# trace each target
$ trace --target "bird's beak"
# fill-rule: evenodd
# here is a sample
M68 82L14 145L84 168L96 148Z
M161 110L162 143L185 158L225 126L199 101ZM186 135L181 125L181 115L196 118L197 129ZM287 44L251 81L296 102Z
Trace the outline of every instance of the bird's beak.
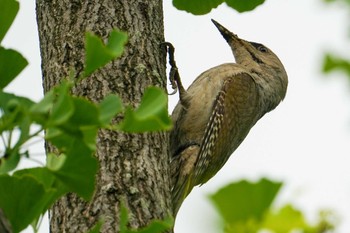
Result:
M211 19L211 20L220 32L224 38L229 44L232 43L233 40L238 41L236 40L241 40L237 35L231 32L223 26L213 19Z
M212 21L214 24L218 29L231 48L232 51L234 56L237 63L242 64L246 63L250 61L245 58L250 57L251 57L251 52L248 52L252 50L250 43L242 39L241 39L235 34L231 32L223 26L214 20L212 18Z

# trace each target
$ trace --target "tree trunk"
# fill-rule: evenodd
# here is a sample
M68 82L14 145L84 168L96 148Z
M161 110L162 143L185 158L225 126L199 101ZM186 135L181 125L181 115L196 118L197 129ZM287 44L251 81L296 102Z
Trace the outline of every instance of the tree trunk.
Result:
M160 48L160 44L164 39L162 0L92 0L88 1L70 0L37 0L36 2L42 62L43 84L45 93L74 70L77 77L83 71L84 51L84 37L85 31L91 31L100 36L106 41L110 31L115 27L128 33L129 39L122 57L112 62L85 80L74 88L74 94L84 96L93 101L97 102L110 93L117 93L127 105L137 106L146 87L153 85L165 88L166 83L165 66L165 50ZM146 225L153 219L162 219L170 214L170 186L168 156L167 150L168 144L168 134L164 132L156 133L132 134L105 130L101 130L98 136L97 151L96 155L100 163L100 168L96 178L96 191L90 203L86 203L73 194L69 194L59 200L50 211L50 229L52 233L59 232L85 232L101 218L105 221L102 232L119 232L119 217L120 203L124 202L129 211L130 221L130 227L139 228Z

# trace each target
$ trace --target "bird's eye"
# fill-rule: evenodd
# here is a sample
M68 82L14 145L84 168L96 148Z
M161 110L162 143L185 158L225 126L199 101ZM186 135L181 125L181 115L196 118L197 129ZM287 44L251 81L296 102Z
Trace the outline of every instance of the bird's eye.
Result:
M264 53L268 52L267 48L263 46L259 46L258 49L259 51Z
M258 50L263 53L267 53L268 51L268 49L263 45L259 43L254 42L250 42L251 46L252 45Z

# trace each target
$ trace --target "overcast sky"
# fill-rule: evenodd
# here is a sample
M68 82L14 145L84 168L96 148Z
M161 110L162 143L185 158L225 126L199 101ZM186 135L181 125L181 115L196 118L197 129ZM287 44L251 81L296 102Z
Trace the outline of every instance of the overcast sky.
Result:
M309 218L313 220L320 208L330 208L335 210L341 218L341 222L338 233L348 233L350 228L350 183L349 160L350 152L349 142L350 134L350 91L349 84L343 75L338 73L326 77L320 72L323 52L330 50L346 55L350 48L346 35L348 18L342 7L326 5L320 0L267 0L265 4L250 13L239 14L223 5L206 16L195 16L179 11L172 7L171 1L164 1L166 39L174 44L176 51L175 55L183 82L186 87L202 72L221 63L234 61L230 49L210 20L212 17L240 37L250 41L263 43L278 55L285 67L289 76L289 86L285 101L272 112L264 116L251 131L246 139L218 174L206 184L199 188L195 188L185 202L180 210L176 225L177 233L213 233L218 232L219 217L207 198L208 195L229 182L241 179L257 180L262 177L268 177L272 179L286 182L275 206L291 202L306 212ZM4 46L20 50L31 64L7 90L39 100L42 95L39 49L34 7L34 1L20 0L21 6L19 15L4 42ZM170 96L170 111L178 101L178 96ZM46 221L40 232L48 232ZM36 152L42 151L39 146Z

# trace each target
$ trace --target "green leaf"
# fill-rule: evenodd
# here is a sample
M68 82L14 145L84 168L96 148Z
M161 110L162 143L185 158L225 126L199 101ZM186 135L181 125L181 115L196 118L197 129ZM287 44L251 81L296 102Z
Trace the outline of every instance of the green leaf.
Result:
M85 38L85 46L86 54L85 65L84 76L90 75L91 73L105 65L113 59L121 55L127 40L127 36L126 33L117 30L113 30L110 34L108 42L106 46L104 44L102 40L97 36L91 33L86 33Z
M242 12L251 11L257 7L258 6L264 3L265 0L225 0L226 4L232 8L238 11L238 12Z
M19 4L17 1L13 0L1 0L0 3L1 14L0 15L0 42L1 42L8 30L12 24L18 12L19 8Z
M107 45L107 48L113 53L114 57L114 58L118 57L122 55L124 49L124 45L126 44L128 38L126 33L118 30L112 30L109 37Z
M76 140L81 140L82 135L76 136L77 135L67 133L60 129L53 127L51 127L46 130L45 139L49 141L54 145L61 151L65 151L72 147Z
M71 87L69 83L64 81L61 85L56 88L55 89L55 94L57 95L57 99L54 104L52 108L52 112L50 118L49 117L50 124L55 125L60 125L66 123L71 116L73 115L74 111L73 97L69 94L70 87Z
M13 112L15 108L16 108L20 107L24 109L28 109L35 103L29 99L25 97L18 96L11 93L3 92L1 89L0 91L0 108L5 114L9 114Z
M70 123L77 126L89 126L93 125L96 126L100 124L99 115L98 109L96 105L89 101L80 97L73 97L72 100L74 108L74 114L71 116Z
M15 144L13 145L14 140L13 139L11 145L4 145L5 149L4 155L0 160L0 174L6 173L11 171L16 168L20 160L21 155L20 150L23 143L29 139L29 132L31 121L27 114L29 109L34 103L29 99L0 91L0 109L2 110L2 114L0 118L0 132L3 138L7 138L11 136L14 130L20 130L20 135Z
M104 222L101 220L94 226L94 227L90 229L87 233L100 233L102 227Z
M19 170L14 173L13 176L16 177L22 178L23 177L29 177L33 178L38 182L44 186L45 190L49 190L51 191L47 193L47 199L46 197L47 202L42 211L41 214L44 214L49 207L60 197L64 194L70 191L61 183L59 182L51 171L46 167L38 167L36 168L32 168Z
M41 114L46 113L50 110L52 109L55 98L55 96L54 89L51 89L50 91L46 93L42 100L41 100L37 103L33 105L30 109L31 113L34 114Z
M20 153L16 150L17 151L10 150L5 151L5 153L6 156L1 157L0 160L0 174L4 174L9 172L15 169L17 166L20 160Z
M3 92L0 89L0 111L3 113L0 117L0 133L3 133L5 131L9 131L13 130L16 126L20 125L22 121L26 118L28 110L33 103L32 101L26 98L17 96L9 93Z
M290 205L286 205L276 212L270 212L267 214L263 224L262 227L271 230L276 233L284 233L292 231L290 230L302 229L306 229L310 227L306 222L304 217L302 213L301 212Z
M174 224L174 219L170 217L163 220L154 220L151 222L145 227L141 229L133 230L128 229L128 221L129 223L128 211L123 202L122 202L120 206L120 226L119 224L120 229L120 233L162 233L166 232L172 228Z
M171 230L174 224L174 222L173 218L168 218L164 220L154 220L151 222L145 227L141 229L137 230L129 230L128 233L163 233L168 231Z
M250 11L262 4L266 0L190 0L192 1L184 0L173 0L173 4L176 8L180 10L184 10L195 15L201 15L209 13L210 11L220 5L221 3L226 2L227 5L232 8L240 12Z
M120 207L120 233L128 233L128 230L127 225L129 221L128 216L128 211L123 202L121 202Z
M30 109L30 116L33 121L41 125L45 128L48 127L50 113L53 106L54 105L55 97L54 89L51 89L50 91L46 93L43 99L39 102L33 105Z
M58 171L64 164L66 160L67 156L63 154L59 155L59 156L55 154L49 152L46 158L46 167L51 171Z
M201 15L209 13L210 11L218 6L225 1L223 0L190 0L192 1L186 0L173 0L173 4L178 10L182 10L186 11L195 15Z
M49 128L47 131L46 136L45 138L58 148L61 152L66 152L70 150L76 144L82 144L82 146L87 147L90 151L95 150L96 146L96 137L98 129L97 127L82 127L79 131L73 132L68 132L60 129L54 128Z
M0 119L1 124L0 125L0 133L3 134L4 132L8 133L12 133L10 132L5 132L7 131L11 131L20 123L23 118L23 111L20 110L22 109L17 108L16 110L11 113L2 115Z
M1 157L0 160L0 174L7 173L15 169L17 166L23 153L20 152L22 146L29 138L30 127L31 123L27 115L26 117L21 117L21 119L18 123L18 127L20 131L20 136L14 146L6 145L7 147L5 151L5 156ZM13 132L9 132L10 134Z
M45 189L49 189L52 188L55 178L50 172L48 169L40 167L38 167L34 168L22 169L17 171L12 175L15 177L21 178L26 177L30 177L34 178L40 183L44 186Z
M2 89L8 85L27 65L28 63L27 61L21 54L14 50L10 49L6 49L2 47L0 47L0 89Z
M44 209L51 197L53 190L45 190L43 185L39 183L36 179L28 176L20 177L13 177L6 175L2 175L0 178L0 187L2 187L2 191L0 193L0 208L4 211L5 215L11 223L14 232L18 232L24 229L42 213Z
M23 120L19 123L18 128L20 131L20 136L17 142L16 143L15 148L19 150L25 142L29 139L30 129L31 123L32 123L28 115L26 115L21 119Z
M323 72L325 73L329 73L336 70L339 70L343 72L349 77L350 77L350 61L346 59L336 56L332 54L326 54L324 58L323 65Z
M100 38L91 33L87 32L85 37L86 49L85 47L86 53L85 67L84 74L86 76L88 76L93 72L99 68L105 65L113 59L113 55L110 50L107 49Z
M163 130L167 130L171 129L172 125L171 121L168 115L167 106L167 96L164 91L159 88L155 87L149 87L145 92L139 107L134 111L129 108L126 109L124 120L118 128L122 130L128 132L142 132Z
M73 143L77 142L82 143L89 148L94 151L96 147L96 138L98 129L100 125L99 113L98 109L96 105L90 102L85 99L78 97L70 97L72 102L74 111L70 118L57 127L53 127L48 129L47 139L53 142L55 145L64 150L70 148Z
M109 95L105 97L98 106L100 114L99 119L102 125L103 124L104 125L109 124L113 117L119 113L123 110L123 107L121 99L118 96L114 95Z
M96 150L96 140L98 129L98 127L94 126L96 127L90 126L92 127L82 127L81 131L82 131L83 138L82 138L85 145L86 146L91 150L94 151Z
M260 227L261 223L258 221L254 219L248 219L250 220L243 221L239 221L228 223L226 223L224 230L225 233L255 233L259 232Z
M55 160L58 164L56 167L53 163L54 161L51 161L49 167L48 167L60 182L66 186L68 190L76 193L80 196L86 200L90 199L93 193L95 185L95 177L98 167L98 163L96 158L91 155L91 151L83 144L76 141L69 150L67 155L60 155L59 157L63 156L66 158L58 158Z
M96 146L96 138L98 129L101 125L99 112L97 106L86 100L78 97L70 97L73 107L73 112L69 118L67 119L58 126L47 127L46 139L53 143L56 147L62 151L65 151L72 147L73 144L77 143L81 143L90 148L90 150L95 150Z
M282 184L278 182L273 182L269 180L265 179L261 179L258 183L252 183L248 181L243 180L235 183L230 184L221 189L210 197L214 204L225 221L227 223L231 224L237 222L244 222L253 219L260 221L268 210L271 204L279 190Z

